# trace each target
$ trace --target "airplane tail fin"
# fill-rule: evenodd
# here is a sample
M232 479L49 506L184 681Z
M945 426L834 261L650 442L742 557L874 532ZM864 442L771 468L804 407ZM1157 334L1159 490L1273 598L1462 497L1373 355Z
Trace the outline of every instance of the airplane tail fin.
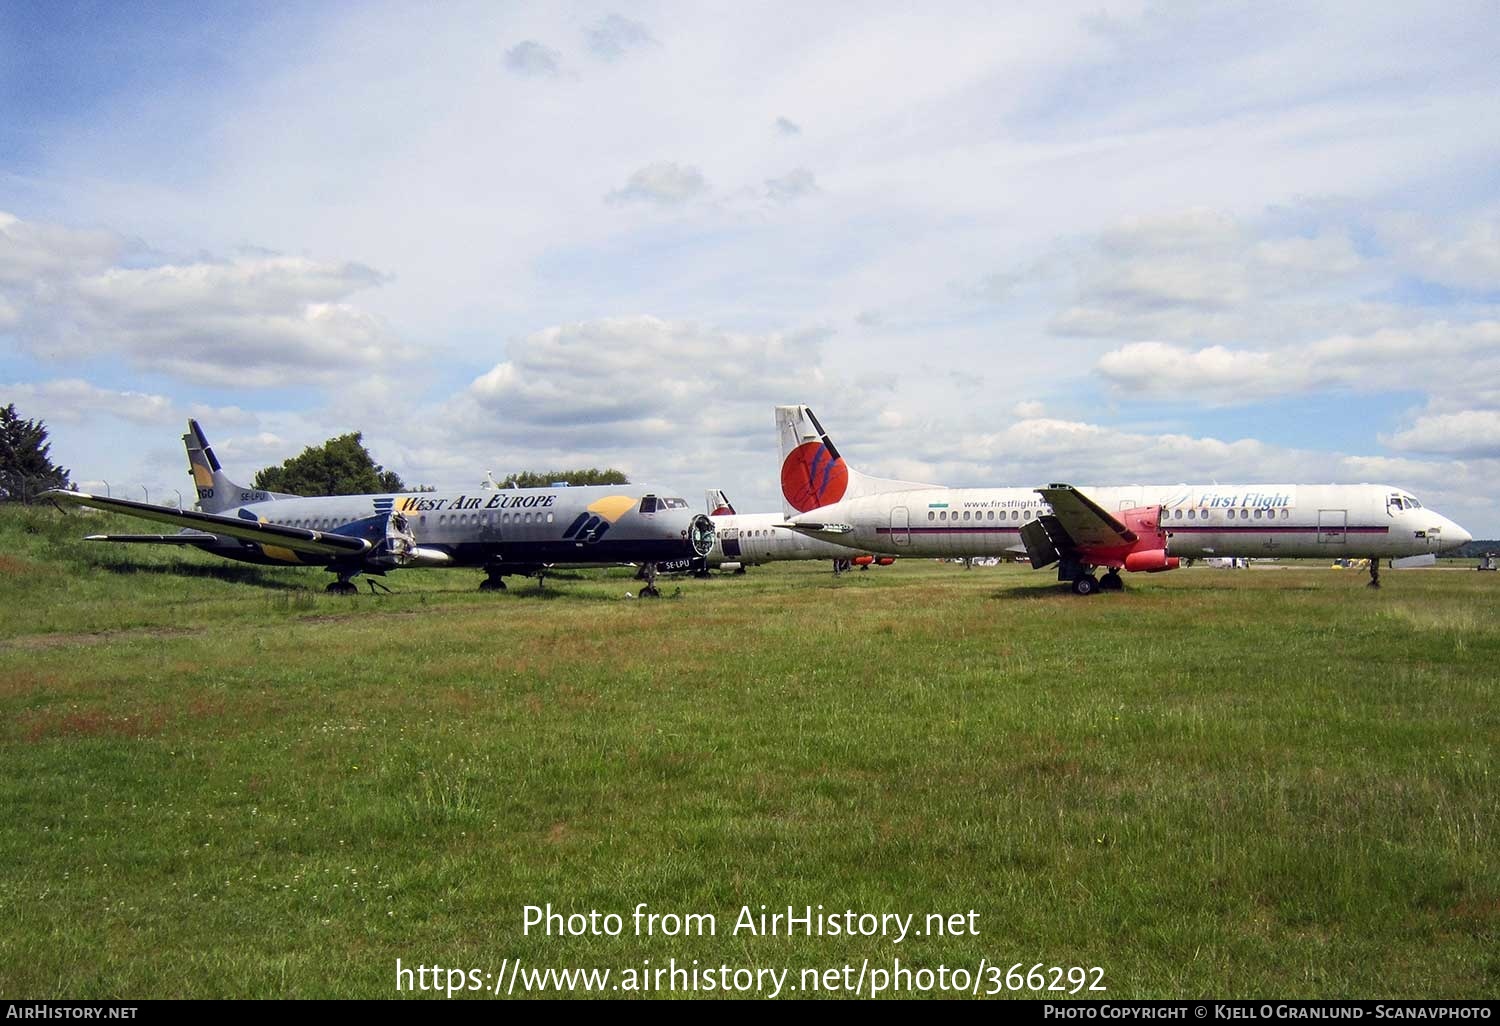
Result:
M849 467L809 406L776 406L781 462L781 478L784 512L787 517L852 498L881 493L935 487L931 485L872 477Z
M197 490L199 509L207 513L220 513L249 503L284 497L274 493L244 487L231 481L226 475L196 420L189 419L187 433L182 436L187 452L190 472Z
M706 492L706 508L710 517L732 515L736 512L723 490L709 488Z

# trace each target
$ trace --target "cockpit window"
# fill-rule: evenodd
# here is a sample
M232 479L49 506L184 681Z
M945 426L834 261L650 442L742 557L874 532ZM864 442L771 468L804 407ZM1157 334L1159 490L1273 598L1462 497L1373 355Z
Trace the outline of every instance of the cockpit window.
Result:
M660 508L667 509L684 509L689 506L685 499L673 497L660 499Z
M643 514L650 514L656 512L658 505L658 499L653 495L646 495L641 501L639 508L639 512Z

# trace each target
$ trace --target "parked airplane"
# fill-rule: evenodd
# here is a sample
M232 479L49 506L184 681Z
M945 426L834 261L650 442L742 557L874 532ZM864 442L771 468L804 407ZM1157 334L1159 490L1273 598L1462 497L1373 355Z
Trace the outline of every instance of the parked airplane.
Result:
M711 489L706 492L706 503L715 528L714 546L706 559L706 567L743 573L745 567L777 561L827 559L833 561L837 574L853 566L888 565L894 562L894 557L874 554L817 538L786 526L784 517L776 513L737 514L722 490Z
M1036 569L1057 563L1059 578L1081 595L1122 588L1119 570L1158 572L1177 568L1179 558L1257 556L1330 558L1347 554L1370 557L1371 586L1379 587L1378 559L1454 550L1472 539L1467 530L1422 505L1406 490L1382 485L1133 485L1129 486L959 489L874 478L849 467L808 406L779 406L776 411L782 463L781 478L787 525L815 537L895 555L970 556L1025 551ZM1102 580L1093 575L1098 567L1107 570Z
M93 535L89 541L187 545L230 559L258 564L322 566L338 576L326 590L344 595L356 591L351 579L361 574L379 575L404 566L480 567L487 573L480 590L504 589L504 575L544 573L550 566L643 563L648 573L643 595L653 595L656 569L685 569L691 560L705 556L714 546L714 527L707 516L691 513L685 500L640 485L489 490L470 493L371 494L304 498L244 487L229 480L195 420L183 438L198 494L198 510L186 510L65 490L45 493L56 502L107 509L184 528L179 533L164 535Z

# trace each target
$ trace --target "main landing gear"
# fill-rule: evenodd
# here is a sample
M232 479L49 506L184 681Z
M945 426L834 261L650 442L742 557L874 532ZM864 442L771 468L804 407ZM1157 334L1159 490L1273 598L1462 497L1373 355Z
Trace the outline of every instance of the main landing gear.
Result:
M655 598L660 597L660 593L655 584L658 573L657 563L653 562L642 563L638 577L645 582L639 591L640 597L650 597Z
M327 593L337 595L356 595L358 591L357 587L352 583L352 579L360 573L356 571L335 571L338 575L338 579L328 584L325 589Z
M359 575L360 571L346 572L336 571L339 575L339 579L328 584L325 589L329 594L340 595L358 595L358 590L352 579ZM377 588L387 594L393 594L392 590L383 584L368 577L364 578L373 596L377 593Z
M1079 572L1073 579L1071 587L1075 594L1082 596L1087 596L1099 591L1123 591L1123 583L1117 568L1111 568L1100 578L1095 578L1091 569Z
M502 571L497 567L486 567L485 571L487 575L485 580L481 581L478 587L481 592L502 591L507 590Z

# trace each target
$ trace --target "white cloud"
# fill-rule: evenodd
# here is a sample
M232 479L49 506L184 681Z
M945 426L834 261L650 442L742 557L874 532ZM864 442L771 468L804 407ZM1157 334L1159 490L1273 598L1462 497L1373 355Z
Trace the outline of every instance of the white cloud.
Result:
M1461 412L1418 417L1412 427L1396 433L1384 441L1393 448L1404 451L1468 458L1500 459L1500 411L1492 410L1470 410Z
M1361 336L1342 335L1312 341L1291 349L1261 350L1210 346L1196 349L1162 342L1132 343L1102 355L1095 368L1119 394L1135 398L1166 398L1214 405L1247 403L1269 398L1321 390L1346 389L1373 392L1398 390L1411 384L1415 372L1429 392L1455 396L1500 393L1500 321L1457 325L1439 322L1408 330L1384 330Z
M0 394L6 395L6 401L39 411L35 416L53 423L77 423L101 414L145 425L157 425L173 417L175 405L165 396L136 392L101 389L80 379L61 379L36 383L20 383L0 386Z
M778 132L784 136L793 136L800 135L802 131L801 126L784 116L780 116L776 119L775 126Z
M374 372L395 341L381 320L347 302L352 295L384 283L383 276L355 263L327 264L299 257L249 256L223 261L132 267L114 265L124 247L119 239L42 224L25 224L12 219L5 227L10 246L0 264L18 272L0 280L0 298L11 312L8 319L22 348L39 357L81 361L114 352L138 367L189 382L240 387L278 386L292 380L328 382Z
M1049 329L1058 334L1092 337L1192 339L1238 337L1291 331L1308 319L1307 296L1331 293L1341 298L1344 286L1367 265L1342 229L1330 229L1314 235L1272 234L1218 212L1201 209L1164 216L1131 219L1107 231L1077 254L1077 293L1069 306L1054 316Z
M666 206L683 204L706 193L708 186L700 170L695 167L662 161L643 167L633 173L625 186L608 194L605 200L615 206L635 202L647 202Z
M1490 293L1500 292L1500 214L1489 212L1476 218L1466 219L1454 227L1430 224L1410 215L1385 218L1384 238L1398 253L1404 267L1411 273L1425 280L1456 289Z

